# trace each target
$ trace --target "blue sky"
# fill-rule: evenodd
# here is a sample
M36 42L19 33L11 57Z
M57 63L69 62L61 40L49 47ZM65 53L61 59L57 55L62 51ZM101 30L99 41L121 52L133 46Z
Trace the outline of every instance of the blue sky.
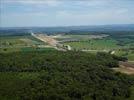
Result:
M134 0L0 0L0 26L5 27L12 27L31 26L65 26L84 25L96 25L115 24L134 24Z

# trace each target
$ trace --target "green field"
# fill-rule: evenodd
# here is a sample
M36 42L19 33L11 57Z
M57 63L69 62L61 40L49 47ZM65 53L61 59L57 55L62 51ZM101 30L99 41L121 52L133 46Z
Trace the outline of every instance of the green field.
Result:
M6 36L4 37L0 37L0 46L21 46L34 45L39 44L43 44L45 43L31 36Z
M134 61L134 53L129 53L131 54L127 55L128 59Z
M116 50L115 53L115 55L122 56L126 56L130 61L134 61L134 51L132 50L126 50L128 51L122 50Z
M84 49L97 50L103 50L106 49L107 50L116 49L120 47L116 45L117 41L110 39L92 39L94 40L85 41L73 42L68 42L63 44L68 45L69 45L74 49L80 50Z
M131 97L125 100L133 100L134 98L134 86L132 86L131 88L132 94L131 92Z
M92 53L101 52L105 52L114 51L114 54L120 56L124 56L128 58L128 60L132 60L133 62L134 58L134 52L133 47L134 49L134 43L132 38L133 34L131 37L129 35L125 34L122 36L121 36L117 34L112 34L112 36L105 37L101 38L98 37L97 39L92 38L91 39L92 35L65 35L65 36L62 40L66 37L73 39L77 39L79 41L71 41L63 42L64 45L68 45L71 46L72 50L82 50ZM95 37L94 34L93 37Z
M47 43L45 43L31 36L7 36L3 37L0 37L0 52L6 53L7 52L11 52L26 51L31 51L29 50L34 51L38 50L36 51L38 51L46 49L47 48L40 48L37 46L42 45L47 45Z
M12 37L8 36L9 37L5 36L7 37L0 37L0 46L4 46L2 47L7 46L25 46L27 44L25 42L20 39L25 38L27 37L23 36L10 36Z
M98 40L94 39L96 40L83 41L77 42L67 42L63 44L68 45L70 45L73 50L87 50L87 52L93 53L100 52L104 52L102 51L108 52L113 50L114 52L115 50L115 55L122 56L124 56L128 58L128 60L132 60L133 62L134 58L134 51L129 49L130 46L121 46L117 45L117 41L110 39L102 39ZM126 50L123 50L123 48L126 48Z
M82 35L77 35L79 34L72 35L68 34L70 35L61 35L56 38L57 40L61 41L67 39L72 39L73 41L73 39L82 41L94 39L101 39L105 37L107 37L107 35L90 35L92 34L84 35L86 34Z
M58 36L56 39L62 43L62 44L71 46L72 50L87 50L87 51L92 53L101 52L106 51L104 52L115 51L115 54L119 56L123 56L127 57L130 60L134 60L134 53L133 48L132 50L134 44L132 39L122 38L118 40L115 39L111 37L105 37L105 38L100 35L101 36L97 35L96 36L94 35L60 35L62 36ZM41 45L48 45L48 44L41 41L37 39L32 36L7 36L3 37L0 37L0 52L6 53L10 52L27 51L42 51L46 49L48 48L42 47L38 47ZM70 40L66 42L61 42L65 40ZM94 37L96 37L99 39L94 39ZM72 40L76 39L75 40L77 41L70 41ZM129 49L130 48L132 49Z
M43 51L56 50L53 48L37 48L29 47L25 47L27 48L22 48L21 50L22 52L33 51Z

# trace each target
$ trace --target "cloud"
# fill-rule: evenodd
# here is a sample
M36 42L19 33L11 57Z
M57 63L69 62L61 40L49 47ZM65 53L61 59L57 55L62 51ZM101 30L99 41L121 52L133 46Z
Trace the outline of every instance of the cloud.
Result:
M133 18L134 20L133 8L134 10L133 4L134 2L129 0L125 1L126 0L115 0L117 1L111 0L64 0L2 0L3 3L1 7L3 10L1 13L1 25L6 26L27 26L25 25L32 26L51 26L55 25L59 26L66 25L78 25L104 24L111 24L120 23L118 24L125 23L134 23Z
M109 2L105 0L84 0L78 1L80 0L76 1L78 0L75 1L77 5L81 5L90 6L98 6L103 5Z
M62 3L60 2L62 1L56 0L2 0L2 3L14 4L18 3L16 4L29 5L45 5L52 6L56 6Z

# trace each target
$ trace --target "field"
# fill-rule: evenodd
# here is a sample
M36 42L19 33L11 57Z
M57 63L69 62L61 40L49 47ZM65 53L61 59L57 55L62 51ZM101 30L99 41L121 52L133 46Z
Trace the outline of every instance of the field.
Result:
M134 61L134 53L129 53L129 55L127 55L128 59L129 59L133 61Z
M54 37L56 39L60 41L60 42L64 42L75 41L84 41L92 39L101 39L106 37L109 35L103 35L105 34L99 35L89 35L91 34L87 35L77 35L79 34L72 35L68 34L70 35L58 35Z
M125 36L122 38L118 37L114 38L114 36L104 35L106 34L94 35L90 35L92 34L86 35L80 35L78 34L74 35L68 34L70 35L51 35L50 38L54 39L61 44L65 45L65 46L67 45L71 47L71 50L77 50L84 51L92 53L103 52L110 52L114 51L114 54L119 56L123 56L128 58L128 60L134 60L134 49L133 51L134 46L133 39L131 39L132 37L134 35L131 35L131 38L126 38L129 36ZM25 36L10 36L0 37L0 52L10 52L27 51L42 51L46 49L52 49L53 47L46 42L44 42L32 36L27 36L23 35Z
M131 89L132 93L130 94L132 94L130 98L126 99L127 100L133 100L134 98L134 86L132 86Z
M113 68L115 71L127 74L129 75L133 75L134 73L134 62L119 62L119 67L115 68Z
M87 49L92 50L109 50L118 48L118 46L116 44L117 42L111 39L95 39L86 41L72 42L68 42L63 44L69 45L74 49L80 50L84 49L89 50Z
M90 52L94 52L92 53L99 52L110 52L114 51L114 54L119 56L123 56L128 58L128 60L134 60L134 49L133 51L134 45L133 36L132 34L130 38L130 35L124 35L123 37L117 36L119 37L104 35L96 35L96 38L95 35L66 35L64 36L60 36L58 39L65 45L69 45L72 49L73 50L80 50Z
M116 50L115 55L122 56L126 56L130 61L134 61L134 51L132 50Z
M30 51L34 51L38 50L36 51L40 50L38 51L43 50L47 48L43 48L47 46L47 43L41 41L31 36L3 36L5 37L0 37L0 52L6 53L7 52L11 52L24 51L28 51L32 50Z

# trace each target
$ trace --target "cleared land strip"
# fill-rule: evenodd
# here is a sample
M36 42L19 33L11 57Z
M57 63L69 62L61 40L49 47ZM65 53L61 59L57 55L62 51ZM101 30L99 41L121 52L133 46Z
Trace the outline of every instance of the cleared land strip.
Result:
M37 34L31 33L32 36L44 42L49 44L51 46L58 50L65 51L67 50L65 49L64 49L62 44L61 44L56 40L52 37L50 36L48 36L44 34Z
M130 74L134 74L134 62L119 62L120 67L117 68L113 68L114 70L122 73Z
M42 34L37 34L31 33L31 35L40 40L47 43L52 46L56 46L58 43L59 42L49 36Z

